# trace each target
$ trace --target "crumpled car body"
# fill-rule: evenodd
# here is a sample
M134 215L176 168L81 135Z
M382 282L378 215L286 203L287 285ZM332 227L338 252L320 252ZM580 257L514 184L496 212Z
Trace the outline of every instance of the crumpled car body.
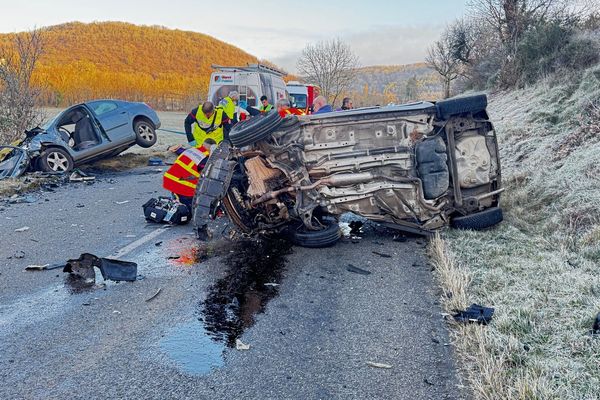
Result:
M15 146L23 150L9 149L5 146L0 151L0 177L16 177L25 172L20 168L10 168L14 165L21 165L19 160L11 160L15 155L20 161L24 151L28 166L25 170L40 170L48 172L67 172L81 164L116 155L136 144L146 148L155 144L157 139L156 131L160 126L160 121L155 111L146 104L116 100L95 100L70 107L57 115L44 125L25 132L25 138Z
M290 229L301 244L317 247L331 244L340 237L335 228L335 221L340 215L350 212L390 227L418 234L429 234L434 230L450 224L458 228L481 229L495 225L502 220L502 211L498 206L501 191L501 174L496 135L486 111L487 101L485 94L436 102L422 102L398 106L376 107L298 117L289 115L279 122L274 115L266 115L235 126L230 133L231 144L223 143L211 155L202 174L195 197L194 220L200 231L221 207L239 230L248 234Z

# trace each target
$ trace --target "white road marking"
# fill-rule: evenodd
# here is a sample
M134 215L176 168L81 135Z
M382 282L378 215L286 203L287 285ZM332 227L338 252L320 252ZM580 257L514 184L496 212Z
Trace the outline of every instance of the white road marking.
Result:
M151 232L126 246L106 258L120 258L128 254L139 247L153 239L157 237L169 229L169 226L165 226L157 229Z

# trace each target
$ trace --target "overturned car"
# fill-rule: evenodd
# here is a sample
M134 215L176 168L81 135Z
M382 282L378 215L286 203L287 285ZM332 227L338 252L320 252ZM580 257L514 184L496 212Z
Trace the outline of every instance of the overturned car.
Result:
M393 228L419 234L427 234L448 224L458 228L485 229L503 220L499 200L502 190L497 138L486 111L487 99L485 94L436 102L422 102L404 105L367 108L298 117L289 115L282 119L274 112L239 123L230 132L230 143L224 142L211 153L197 188L194 205L194 220L200 236L204 235L208 221L222 208L240 231L250 234L287 230L296 244L311 247L330 246L341 237L336 220L341 214L350 212Z

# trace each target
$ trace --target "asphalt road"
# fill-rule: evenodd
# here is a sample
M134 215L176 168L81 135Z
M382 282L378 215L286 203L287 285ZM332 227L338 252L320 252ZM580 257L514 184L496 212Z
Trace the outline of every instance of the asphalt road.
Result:
M149 198L162 193L160 175L153 167L124 173L99 176L94 184L73 183L36 195L36 202L24 204L0 204L0 380L0 399L233 399L462 399L432 276L424 254L424 241L412 237L403 242L392 241L393 234L368 225L358 240L345 239L330 249L304 249L277 242L249 240L231 241L224 237L224 221L220 221L213 243L199 244L188 225L168 228L145 223L140 206ZM83 287L60 270L23 272L28 264L60 263L86 252L102 256L114 256L138 263L138 281L103 284L101 276L93 287ZM235 349L236 341L249 346L248 350ZM380 368L367 363L379 363L392 368Z

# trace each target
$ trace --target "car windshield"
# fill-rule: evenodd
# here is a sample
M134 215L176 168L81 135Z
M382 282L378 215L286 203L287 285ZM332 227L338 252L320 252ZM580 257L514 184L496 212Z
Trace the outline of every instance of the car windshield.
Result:
M307 107L307 96L303 94L294 94L290 93L289 95L290 99L291 107L296 108L303 109Z

